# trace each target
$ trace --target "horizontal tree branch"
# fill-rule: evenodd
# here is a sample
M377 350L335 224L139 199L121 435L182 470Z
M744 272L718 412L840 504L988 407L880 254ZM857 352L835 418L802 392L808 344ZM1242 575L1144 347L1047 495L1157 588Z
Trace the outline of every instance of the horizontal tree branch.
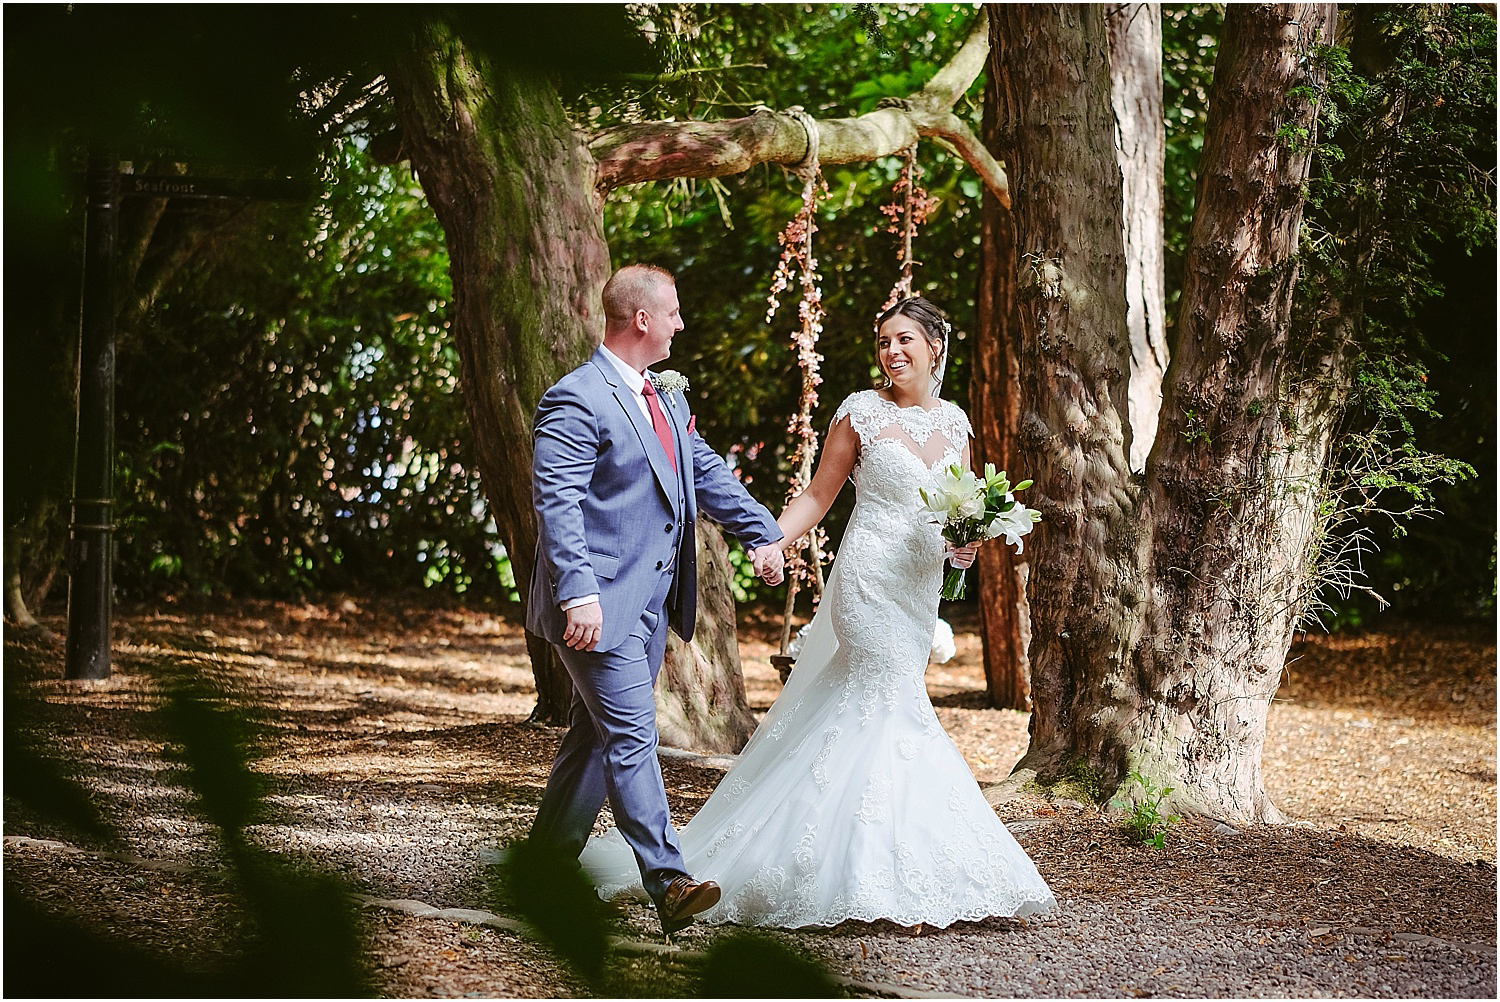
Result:
M736 69L767 69L766 63L745 63L720 66L708 66L694 67L655 74L647 73L619 73L615 79L630 82L652 84L673 82L690 76L708 73L718 73Z
M989 17L982 11L961 48L946 65L939 69L914 99L918 103L922 103L933 109L950 109L975 81L984 67L989 53Z
M748 117L716 122L649 122L612 129L597 135L589 146L598 166L596 188L601 196L622 185L680 177L709 178L740 173L762 163L800 164L807 156L810 140L800 120L789 114L761 108ZM988 51L988 21L981 17L960 51L916 94L857 117L813 121L818 131L818 161L824 164L858 163L900 153L922 138L940 138L950 143L1004 205L1010 206L1008 183L1003 169L951 108L982 71Z

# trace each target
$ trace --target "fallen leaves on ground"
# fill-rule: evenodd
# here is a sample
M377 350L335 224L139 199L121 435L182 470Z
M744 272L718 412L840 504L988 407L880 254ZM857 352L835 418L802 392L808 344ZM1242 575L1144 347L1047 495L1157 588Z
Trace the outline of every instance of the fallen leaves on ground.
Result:
M244 933L210 828L200 821L150 717L163 675L185 664L223 677L253 701L265 737L255 764L268 796L257 831L279 854L342 875L351 886L382 898L418 897L440 907L489 907L484 875L462 855L521 836L528 829L560 731L525 722L535 699L523 635L507 612L385 600L345 598L314 604L259 602L196 609L124 610L115 627L115 675L97 684L61 682L61 643L35 634L6 633L7 674L29 674L43 697L39 726L121 827L130 853L197 867L181 873L142 869L22 808L7 805L6 835L63 839L92 851L85 855L15 842L6 847L6 878L50 908L97 923L124 939L186 960L232 949ZM1495 648L1484 632L1452 627L1401 626L1360 636L1308 637L1296 644L1267 726L1265 788L1294 824L1215 834L1212 823L1187 821L1173 828L1162 851L1129 843L1116 820L1094 809L1025 795L999 808L1007 822L1028 822L1021 841L1060 898L1088 896L1179 915L1253 915L1309 931L1365 926L1479 944L1495 940ZM364 922L369 973L381 994L400 996L555 996L587 993L541 946L517 934L368 910ZM1003 779L1026 748L1026 715L986 708L979 642L972 622L955 621L957 656L927 676L940 718L983 784ZM763 713L781 687L769 660L780 632L776 617L751 609L740 626L749 702ZM719 770L667 759L662 770L677 822L689 818L721 779ZM649 911L628 905L619 919L628 936L655 936ZM716 933L694 926L682 942L702 946ZM432 857L408 858L424 838L433 841Z

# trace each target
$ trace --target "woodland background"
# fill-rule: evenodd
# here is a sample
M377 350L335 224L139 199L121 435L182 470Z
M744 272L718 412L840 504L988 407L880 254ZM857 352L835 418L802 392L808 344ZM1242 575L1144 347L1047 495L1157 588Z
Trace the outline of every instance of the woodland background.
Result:
M316 195L303 204L134 207L124 229L140 246L122 286L117 416L119 527L116 581L120 599L171 602L198 596L296 597L321 592L428 591L505 604L517 600L508 559L478 487L449 327L451 289L444 237L407 165L379 166L368 148L390 114L374 99L311 149ZM5 480L6 570L31 609L58 602L71 468L76 302L81 258L80 161L70 161L55 127L86 103L95 116L137 114L96 98L89 75L137 74L164 94L205 72L221 88L192 110L234 121L236 80L253 82L254 35L241 55L182 52L175 38L102 14L81 47L67 53L8 41L8 79L32 75L7 123ZM779 233L799 205L800 182L775 164L718 180L651 183L613 190L603 212L614 262L656 261L677 273L688 326L669 364L691 375L698 423L708 441L731 456L754 493L777 510L789 473L787 420L798 404L792 310L764 322ZM1396 383L1417 444L1472 467L1473 475L1435 487L1432 506L1442 513L1400 526L1374 519L1366 583L1401 615L1448 620L1494 617L1494 226L1475 246L1441 227L1420 236L1429 274L1378 308L1403 368ZM915 91L964 39L974 8L940 4L870 8L859 5L696 7L690 32L659 31L632 70L572 85L568 112L588 128L647 118L723 118L763 106L851 116ZM902 163L893 157L825 170L830 196L818 211L826 364L814 426L822 429L839 399L871 382L870 318L896 277L898 244L883 213ZM1171 329L1222 10L1212 5L1164 6L1166 306ZM957 333L945 393L965 406L975 321L979 181L952 153L928 142L917 158L933 205L917 239L916 287L951 312ZM1371 623L1377 602L1361 591L1330 597L1333 629ZM237 134L244 163L290 160L282 133ZM50 13L7 13L12 39L46 37ZM213 15L188 7L176 31L207 31ZM740 597L775 597L741 571ZM836 542L848 496L827 521ZM980 84L959 109L977 119Z
M990 59L953 110L991 145L1030 143L1093 97L1028 86L1053 68L1099 81L1106 19L1153 5L683 5L287 8L8 5L5 14L5 487L7 900L7 973L42 994L181 985L183 994L385 994L624 992L602 976L606 920L583 924L594 966L542 958L505 915L483 934L388 917L363 941L345 892L497 909L546 925L511 889L494 896L475 858L526 830L555 737L530 706L567 705L518 623L517 571L504 547L530 467L495 445L526 422L504 408L540 385L474 403L464 353L500 345L501 390L572 362L587 324L537 325L588 312L558 290L473 281L510 246L567 248L566 223L593 213L583 186L567 206L490 191L489 217L438 220L426 195L465 189L421 141L433 95L484 113L491 164L518 153L525 182L546 176L548 128L606 136L637 123L715 122L800 107L823 123L901 105L976 35L991 39ZM1036 618L1051 632L1035 716L998 709L982 602L947 607L962 655L928 685L981 782L999 782L1045 724L1069 730L1054 769L996 806L1073 905L1029 931L998 921L926 940L876 928L829 935L822 958L840 970L935 971L1018 944L1069 962L1018 967L1027 980L954 984L981 993L1123 992L1110 963L1132 970L1129 991L1233 995L1248 984L1233 961L1157 963L1158 951L1216 936L1227 958L1256 935L1262 993L1493 995L1495 490L1495 25L1493 5L1243 5L1236 36L1221 5L1162 5L1164 326L1172 343L1195 252L1192 228L1221 41L1231 66L1287 64L1286 18L1326 27L1278 101L1317 126L1272 137L1278 164L1311 159L1294 236L1264 285L1299 270L1298 304L1354 304L1327 479L1356 474L1341 540L1361 539L1351 588L1322 589L1324 641L1277 634L1248 633L1254 664L1224 630L1196 649L1168 616L1136 648L1162 657L1122 667L1067 617L1121 609L1136 521L1160 516L1179 542L1245 496L1214 464L1270 425L1258 399L1200 426L1173 426L1166 441L1203 473L1142 509L1139 479L1099 441L1069 443L1110 469L1109 505L1069 496L1048 511L1110 510L1096 523L1050 516L1027 553L1052 554L1052 583L1090 558L1088 602L1052 601ZM737 174L604 187L602 240L585 241L571 289L602 281L603 262L651 261L676 272L687 325L668 364L690 376L699 429L773 511L789 488L800 387L791 288L772 322L766 316L783 230L803 204L803 179L765 162ZM91 149L146 171L299 177L312 194L289 204L131 199L120 216L116 301L116 677L93 686L59 682L61 620L73 451L85 170ZM815 210L823 324L817 430L846 393L872 385L871 319L897 279L903 158L823 166L828 193ZM914 288L949 310L956 330L944 394L981 415L982 348L1003 340L981 264L1000 209L951 146L923 140ZM1170 786L1216 765L1253 767L1254 820L1273 817L1259 785L1265 708L1275 694L1267 758L1295 825L1231 828L1221 798L1156 849L1121 843L1113 795L1143 760ZM773 697L783 592L757 585L731 550L740 635L718 623L713 679L739 684L738 741ZM1136 713L1100 741L1069 722L1099 720L1087 699L1127 700L1197 731L1177 760L1145 757ZM712 755L668 764L675 810L689 813L719 778ZM1262 711L1231 747L1214 712L1251 691ZM1033 416L1052 417L1045 375L1061 355L1026 357ZM1067 480L1066 464L1007 460L1040 493ZM1013 219L1045 231L1045 184L1018 196ZM1002 91L1037 115L1027 134L996 117ZM1019 47L1037 36L1059 43L1054 65L1030 65ZM1414 902L1391 911L1392 854ZM852 498L846 493L824 524L835 549ZM1268 137L1226 128L1230 159ZM785 963L786 953L750 953L738 975ZM1350 443L1377 443L1378 469L1355 467ZM477 974L454 959L482 946L493 962ZM648 937L643 911L608 928ZM1039 168L1019 160L1009 168L1020 193ZM1212 621L1210 601L1166 611ZM1107 140L1085 150L1114 177ZM1107 528L1110 547L1070 545ZM1388 950L1392 928L1419 960Z

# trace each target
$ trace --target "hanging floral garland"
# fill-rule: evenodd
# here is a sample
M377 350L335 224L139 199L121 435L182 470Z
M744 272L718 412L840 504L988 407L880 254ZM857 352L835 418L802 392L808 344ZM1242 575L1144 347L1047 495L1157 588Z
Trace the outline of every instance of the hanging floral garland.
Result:
M904 161L901 174L893 186L891 203L881 206L880 210L887 218L886 231L902 237L898 249L898 259L901 265L900 276L884 303L876 313L876 319L901 300L912 296L913 269L917 263L913 256L913 246L918 227L925 222L940 203L940 199L930 196L919 183L924 172L916 160L916 143L901 152Z
M780 296L791 286L793 271L798 274L802 292L798 310L800 326L792 336L802 377L798 408L787 424L794 445L790 458L792 473L786 495L788 502L803 491L811 480L819 439L810 419L818 402L819 366L824 357L816 351L825 316L813 244L818 203L829 195L818 161L818 136L816 123L799 108L789 112L802 123L810 141L807 156L791 170L804 180L800 208L777 238L782 248L768 296L767 324L771 323L780 307ZM940 202L919 185L923 172L916 161L916 144L903 151L904 167L893 188L893 202L880 208L888 220L886 230L901 235L898 256L901 274L877 316L912 294L914 265L913 244L918 229ZM773 659L784 672L789 670L792 616L798 591L804 585L812 585L816 597L821 596L827 537L821 525L813 528L805 538L795 541L788 552L785 572L788 588L781 642L781 656Z
M787 424L793 447L789 462L793 470L786 494L788 502L803 491L810 482L819 442L811 417L818 402L817 387L823 382L818 368L824 357L816 351L825 316L813 244L818 203L829 194L818 161L818 130L815 122L799 108L789 112L800 121L808 135L808 152L803 161L790 169L804 180L799 210L778 237L782 249L768 298L767 323L772 321L780 306L780 295L790 286L793 270L798 273L802 294L798 308L799 326L792 337L802 378L798 408ZM802 585L811 585L818 596L822 591L824 554L828 546L825 532L819 525L793 544L787 554L785 577L789 584L781 648L784 655L790 641L790 626L796 595Z

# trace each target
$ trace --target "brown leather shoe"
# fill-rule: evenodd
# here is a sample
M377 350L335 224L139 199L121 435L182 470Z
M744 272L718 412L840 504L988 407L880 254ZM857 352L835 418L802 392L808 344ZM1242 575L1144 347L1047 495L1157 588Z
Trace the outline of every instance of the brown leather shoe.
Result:
M721 897L721 888L712 881L696 881L684 874L675 878L669 883L658 910L664 933L670 935L690 925L696 915L716 905Z

